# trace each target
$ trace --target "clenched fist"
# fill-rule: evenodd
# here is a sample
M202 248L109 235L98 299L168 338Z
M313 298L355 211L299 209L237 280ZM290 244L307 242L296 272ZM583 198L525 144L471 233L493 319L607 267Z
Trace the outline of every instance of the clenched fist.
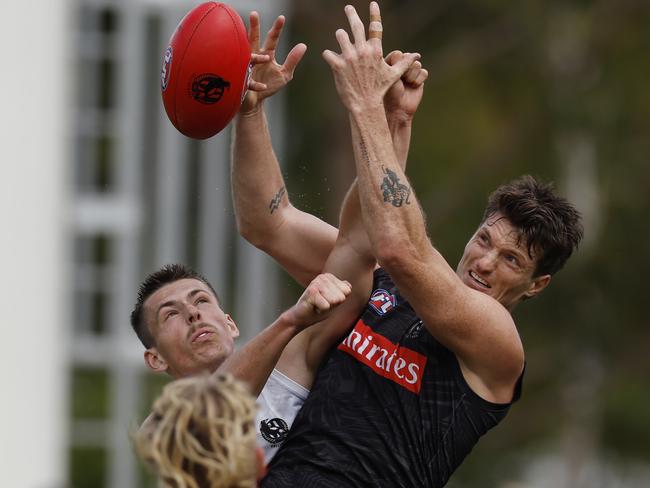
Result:
M288 312L289 316L299 328L305 328L315 323L323 320L330 315L331 311L346 300L347 296L351 293L352 289L351 285L348 281L340 280L330 273L324 273L317 276L307 287L302 295L297 302Z

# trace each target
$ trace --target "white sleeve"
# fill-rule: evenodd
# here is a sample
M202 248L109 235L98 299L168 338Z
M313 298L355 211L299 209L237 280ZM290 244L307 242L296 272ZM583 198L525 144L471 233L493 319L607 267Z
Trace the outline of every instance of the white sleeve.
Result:
M265 460L268 464L286 438L293 421L308 395L309 391L279 371L274 369L257 400L258 412L256 418L257 444L264 450Z

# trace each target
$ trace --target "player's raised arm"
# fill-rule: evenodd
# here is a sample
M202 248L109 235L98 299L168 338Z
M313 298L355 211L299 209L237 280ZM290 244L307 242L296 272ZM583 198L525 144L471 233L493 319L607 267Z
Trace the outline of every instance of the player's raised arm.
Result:
M288 346L278 367L307 374L302 379L304 385L308 386L325 353L347 332L356 320L369 298L376 261L364 226L359 203L358 187L355 180L348 192L341 209L339 233L334 248L328 258L324 270L352 282L352 293L331 318L318 326L309 329ZM385 97L386 105L386 115L391 124L391 133L397 157L401 164L405 164L409 145L412 119L422 98L423 86L428 74L419 62L412 64L402 78L396 81L391 87ZM388 64L398 63L405 56L400 51L394 51L386 57ZM288 364L298 358L298 368L289 369ZM301 366L300 361L307 363Z
M334 227L307 213L300 211L291 205L278 160L273 150L264 108L264 100L283 88L293 77L294 72L306 50L305 44L298 44L290 51L284 63L280 65L276 60L276 50L285 21L283 15L277 18L260 48L260 22L258 13L252 12L250 18L249 39L253 53L264 55L269 59L258 59L250 77L265 88L253 87L245 97L235 125L231 179L233 199L238 228L241 235L253 244L273 257L299 282L305 285L321 271L336 239L337 231Z
M333 311L344 303L352 289L349 282L336 278L333 274L325 273L316 277L307 287L295 305L280 315L278 319L257 335L239 350L234 352L218 369L218 373L227 372L248 383L253 394L257 396L260 392L287 345L295 336L311 326L328 318ZM295 381L301 379L290 376Z
M381 264L388 272L437 340L456 353L460 360L477 380L471 384L489 399L510 401L514 383L523 366L523 351L513 321L506 309L494 300L465 286L445 260L431 244L427 235L423 217L410 184L398 162L391 144L388 124L384 115L383 97L391 85L405 73L417 56L412 53L391 67L381 56L381 40L373 37L366 39L364 26L353 7L347 6L346 10L354 40L343 30L336 31L342 54L326 51L324 57L332 69L339 95L350 114L362 212L374 253Z

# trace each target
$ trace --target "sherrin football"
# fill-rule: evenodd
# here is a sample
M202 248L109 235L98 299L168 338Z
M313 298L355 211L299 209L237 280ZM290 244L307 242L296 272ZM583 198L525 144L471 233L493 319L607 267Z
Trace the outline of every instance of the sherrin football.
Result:
M181 21L174 32L163 56L161 75L161 87L164 106L170 121L183 134L194 139L206 139L218 133L230 122L239 109L247 88L251 54L245 25L236 11L226 4L215 2L205 2L192 9Z

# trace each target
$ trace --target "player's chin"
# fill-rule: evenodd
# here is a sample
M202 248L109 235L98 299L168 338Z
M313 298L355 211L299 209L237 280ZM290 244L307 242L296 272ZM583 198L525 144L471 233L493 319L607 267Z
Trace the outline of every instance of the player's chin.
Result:
M234 350L234 343L231 341L218 340L217 338L213 338L213 339L204 343L197 348L197 350L201 356L206 358L211 361L218 360L224 360L231 355Z
M212 349L208 351L203 351L195 356L195 360L196 370L199 372L207 372L211 373L217 370L231 354L222 350Z

